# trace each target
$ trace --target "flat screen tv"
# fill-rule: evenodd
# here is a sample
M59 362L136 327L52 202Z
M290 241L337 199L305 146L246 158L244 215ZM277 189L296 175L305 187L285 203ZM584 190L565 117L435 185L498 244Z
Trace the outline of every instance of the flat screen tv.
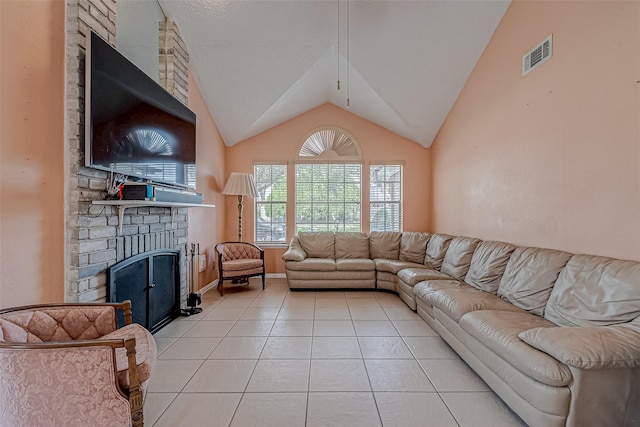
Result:
M86 127L85 138L85 162L86 166L139 178L144 181L186 188L195 188L196 174L196 115L161 86L94 33L91 33L90 43L87 48L86 61L85 118Z

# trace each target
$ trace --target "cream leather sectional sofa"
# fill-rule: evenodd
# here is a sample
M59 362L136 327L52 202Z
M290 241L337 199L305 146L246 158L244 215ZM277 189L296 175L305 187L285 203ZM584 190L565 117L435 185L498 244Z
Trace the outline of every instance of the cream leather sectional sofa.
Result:
M640 263L588 255L574 255L556 250L515 246L507 243L449 236L444 234L371 232L367 254L364 233L301 233L292 240L289 250L283 256L291 289L330 289L373 288L394 291L431 326L526 423L532 426L640 426Z

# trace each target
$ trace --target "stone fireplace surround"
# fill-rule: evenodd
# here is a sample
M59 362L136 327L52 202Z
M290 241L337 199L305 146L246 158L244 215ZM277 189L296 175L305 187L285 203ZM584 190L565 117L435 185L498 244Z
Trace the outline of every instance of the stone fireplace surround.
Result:
M108 173L84 167L84 74L86 41L92 30L111 44L115 46L117 0L66 0L66 49L67 53L66 74L66 115L65 160L66 192L65 215L66 220L65 243L65 302L82 302L105 301L107 288L106 279L107 268L125 259L143 252L159 249L171 249L180 250L180 294L181 306L185 307L187 294L186 251L189 221L187 208L177 208L172 218L171 208L159 206L151 207L128 208L123 218L122 231L118 231L117 207L92 205L91 201L103 199L107 185ZM188 104L188 52L173 21L159 21L159 75L161 84L184 103Z

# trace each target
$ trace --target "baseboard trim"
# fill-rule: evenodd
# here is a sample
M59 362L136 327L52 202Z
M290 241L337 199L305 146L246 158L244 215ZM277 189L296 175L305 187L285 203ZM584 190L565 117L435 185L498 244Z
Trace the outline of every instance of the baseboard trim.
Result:
M216 288L218 284L218 279L217 279L205 286L199 290L199 293L203 294L207 292L212 289Z
M284 273L268 273L264 275L266 276L264 277L269 278L286 278L286 274Z

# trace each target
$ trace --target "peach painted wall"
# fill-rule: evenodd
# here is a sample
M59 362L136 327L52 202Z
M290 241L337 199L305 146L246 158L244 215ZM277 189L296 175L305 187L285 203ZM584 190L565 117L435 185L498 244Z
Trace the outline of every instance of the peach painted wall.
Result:
M545 2L513 1L438 135L432 149L433 184L432 227L434 231L508 241L517 244L557 248L569 251L640 260L640 82L640 2ZM553 34L553 58L525 77L521 76L521 57L550 34Z
M217 272L214 268L215 244L223 240L224 234L224 213L225 200L221 193L224 184L225 174L225 146L221 136L208 108L205 103L195 78L190 73L189 82L189 107L197 114L196 139L197 149L196 153L197 169L197 176L196 187L198 192L203 194L204 203L216 205L216 208L189 208L189 239L191 243L200 243L200 253L207 256L207 265L206 270L199 274L200 287L206 286L217 278Z
M0 161L0 307L49 302L62 302L64 298L64 90L65 3L55 0L33 2L19 1L0 1L1 112Z
M368 186L369 182L368 169L371 162L390 161L404 161L404 229L415 231L427 230L429 224L430 150L331 104L324 104L262 133L228 148L226 164L227 176L232 172L253 172L254 162L288 162L288 183L294 183L294 161L300 145L308 134L315 129L322 126L338 126L353 136L361 148L364 162L362 172L363 183L362 210L363 231L369 231L369 199ZM237 240L237 205L235 196L228 196L225 212L227 228L225 237L230 240ZM284 264L280 258L285 249L265 248L265 261L268 273L284 273ZM243 218L243 240L252 241L254 233L254 227L252 219L254 215L254 206L252 198L244 205ZM294 186L289 184L287 240L291 239L294 233L295 197Z

